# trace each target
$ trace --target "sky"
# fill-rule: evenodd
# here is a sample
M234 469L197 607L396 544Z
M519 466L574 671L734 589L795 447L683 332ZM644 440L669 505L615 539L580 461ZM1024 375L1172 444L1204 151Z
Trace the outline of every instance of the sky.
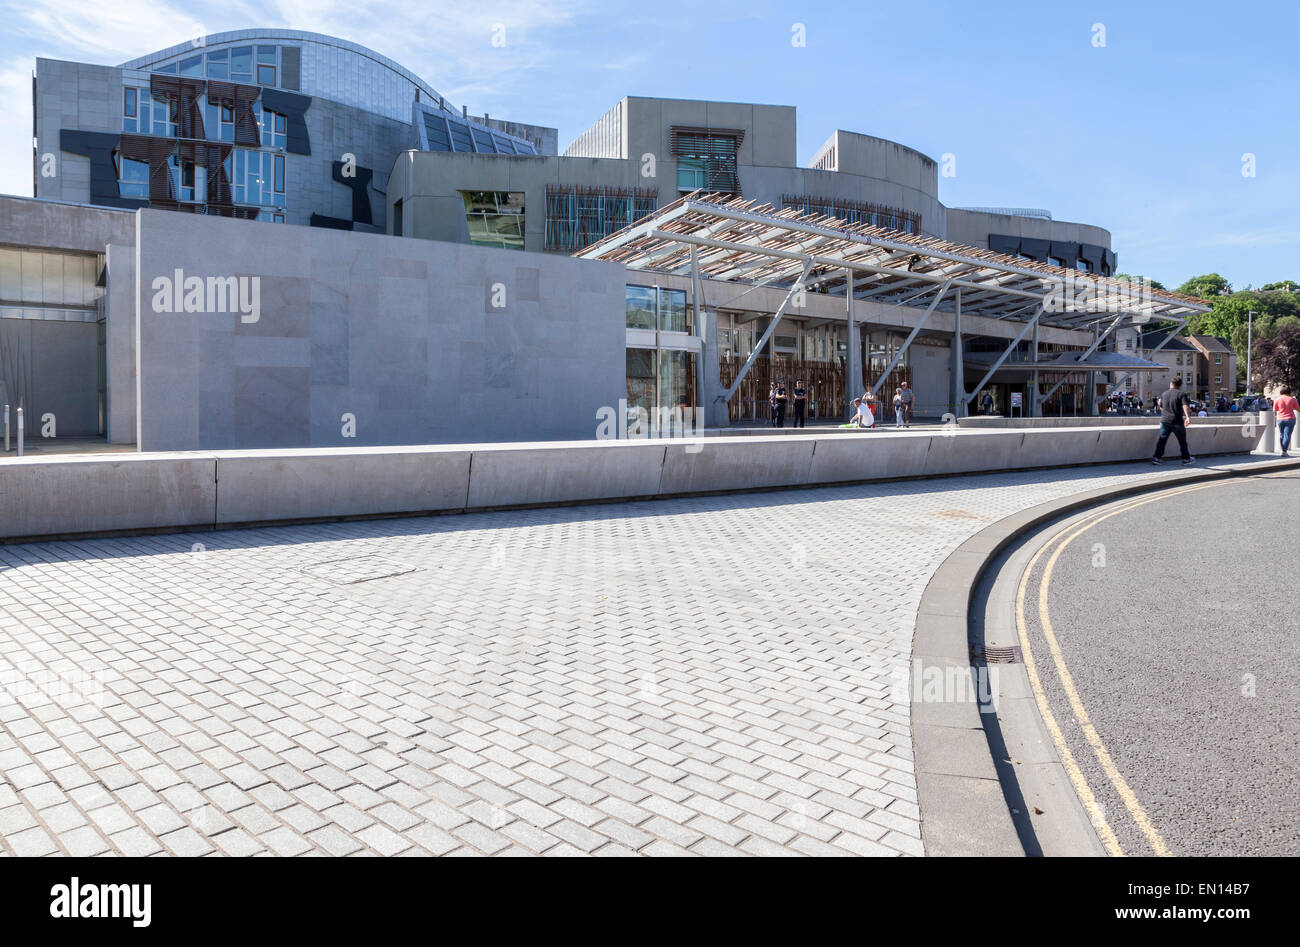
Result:
M557 127L562 149L626 94L791 105L798 109L798 159L804 165L836 128L889 138L947 163L953 175L939 180L939 199L948 206L1046 207L1056 219L1090 223L1110 230L1121 270L1175 286L1193 275L1218 271L1237 289L1288 279L1299 283L1300 186L1300 4L1293 0L1068 2L833 2L656 0L652 3L521 0L378 2L359 0L225 0L181 4L167 0L0 0L5 27L0 46L0 193L31 195L31 76L37 56L113 65L201 35L249 27L294 28L339 36L370 47L410 69L453 103L494 117Z

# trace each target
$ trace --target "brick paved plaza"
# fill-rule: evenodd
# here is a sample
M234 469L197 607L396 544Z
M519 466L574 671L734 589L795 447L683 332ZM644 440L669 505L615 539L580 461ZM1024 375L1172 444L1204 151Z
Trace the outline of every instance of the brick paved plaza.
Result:
M174 854L923 855L906 702L899 699L918 602L928 578L956 545L992 521L1037 503L1092 488L1162 476L1145 464L625 504L0 547L0 850L7 854Z

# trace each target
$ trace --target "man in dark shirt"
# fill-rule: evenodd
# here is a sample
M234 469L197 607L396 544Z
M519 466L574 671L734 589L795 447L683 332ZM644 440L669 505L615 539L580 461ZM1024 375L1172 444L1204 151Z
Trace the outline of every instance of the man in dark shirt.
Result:
M1161 465L1168 437L1172 433L1177 438L1181 451L1182 463L1186 465L1191 463L1196 459L1189 454L1186 427L1192 421L1188 396L1182 392L1182 377L1176 377L1170 383L1170 387L1160 395L1159 400L1161 415L1160 433L1152 460L1155 465Z
M801 378L795 382L793 390L793 426L800 428L805 427L807 400L807 391Z
M789 398L784 380L782 380L777 382L776 389L775 426L783 429Z

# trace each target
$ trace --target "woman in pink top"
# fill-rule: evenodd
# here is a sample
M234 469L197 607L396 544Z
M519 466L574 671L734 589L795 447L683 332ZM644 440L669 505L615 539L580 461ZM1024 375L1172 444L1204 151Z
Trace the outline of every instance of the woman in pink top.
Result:
M1300 402L1293 396L1291 388L1285 386L1280 389L1280 394L1273 404L1273 410L1277 417L1280 434L1281 454L1287 457L1292 435L1296 426L1297 410L1300 410Z

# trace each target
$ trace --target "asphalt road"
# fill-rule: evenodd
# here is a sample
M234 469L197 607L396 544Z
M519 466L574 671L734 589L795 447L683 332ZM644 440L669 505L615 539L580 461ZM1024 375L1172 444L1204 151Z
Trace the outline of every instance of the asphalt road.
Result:
M1060 534L1037 560L1025 587L1025 623L1048 703L1124 854L1153 855L1162 843L1172 855L1300 855L1300 785L1297 781L1300 737L1300 471L1220 481L1115 504L1079 524ZM1046 590L1047 626L1058 645L1055 657L1039 611L1044 572L1063 542ZM1079 707L1096 730L1094 740L1080 724Z

